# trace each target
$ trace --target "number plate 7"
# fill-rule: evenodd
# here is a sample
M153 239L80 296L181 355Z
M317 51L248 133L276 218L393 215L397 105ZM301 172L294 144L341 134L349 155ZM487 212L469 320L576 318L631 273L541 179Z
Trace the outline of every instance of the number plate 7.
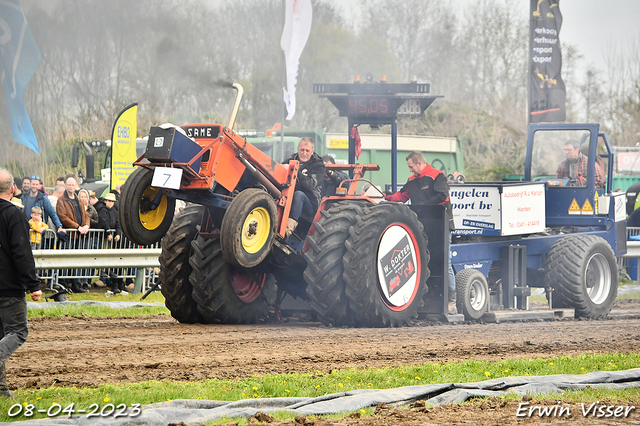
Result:
M180 189L181 179L183 170L179 168L155 167L154 174L152 179L151 186L156 187L168 188L173 189Z

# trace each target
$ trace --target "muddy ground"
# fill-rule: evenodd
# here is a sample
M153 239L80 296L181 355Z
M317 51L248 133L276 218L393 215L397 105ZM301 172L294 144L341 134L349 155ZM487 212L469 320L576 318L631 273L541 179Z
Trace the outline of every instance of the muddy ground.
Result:
M10 388L30 388L56 386L96 386L106 383L138 382L148 380L200 380L208 378L233 379L258 374L317 371L348 368L384 367L471 359L486 360L558 356L598 352L627 352L640 350L640 300L623 300L617 302L609 318L604 320L563 320L469 324L435 324L423 322L417 326L392 329L332 328L317 323L296 321L250 325L181 325L169 316L116 319L84 318L80 317L42 318L30 320L30 339L6 362ZM316 420L316 424L401 425L426 424L502 424L522 421L516 418L517 406L485 401L470 407L439 407L426 410L399 411L383 407L376 416L367 418L348 418L330 421ZM616 422L640 424L640 400L638 412ZM544 418L548 424L560 424L568 419ZM568 422L578 424L587 419L578 416ZM589 419L592 425L598 419Z

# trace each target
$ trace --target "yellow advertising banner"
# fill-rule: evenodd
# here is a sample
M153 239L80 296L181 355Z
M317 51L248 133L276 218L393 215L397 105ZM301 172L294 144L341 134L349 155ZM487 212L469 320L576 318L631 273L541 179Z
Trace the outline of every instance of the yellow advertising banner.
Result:
M116 120L113 127L111 141L111 156L112 160L111 167L111 181L110 188L113 189L119 184L123 184L134 169L133 163L137 160L136 149L137 127L137 115L138 103L133 103L125 108L119 115Z
M334 149L348 149L348 139L338 138L329 138L329 148Z

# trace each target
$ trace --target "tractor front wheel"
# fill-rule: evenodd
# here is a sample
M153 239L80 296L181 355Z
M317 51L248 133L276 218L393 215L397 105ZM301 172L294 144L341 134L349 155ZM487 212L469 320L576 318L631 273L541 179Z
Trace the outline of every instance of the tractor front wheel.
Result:
M406 206L393 203L383 203L362 208L362 213L350 229L350 237L345 243L347 251L343 261L346 293L359 325L377 327L400 326L408 324L417 316L418 310L423 304L423 297L427 289L426 282L430 274L428 267L429 257L426 237L415 213Z
M275 285L269 274L255 272L229 264L224 258L219 239L208 239L198 236L192 244L193 249L190 261L192 270L190 281L193 288L193 297L198 307L198 311L206 323L240 324L253 323L266 317L268 313L269 302L265 294L265 287Z
M123 185L119 203L119 221L122 231L128 239L139 245L147 245L156 243L167 233L173 218L175 206L175 199L163 195L159 195L160 189L151 186L154 171L140 167L132 172Z
M222 220L220 238L222 250L225 259L231 264L245 268L251 268L261 263L270 252L276 233L278 217L277 207L273 197L263 190L250 188L242 191L233 199Z

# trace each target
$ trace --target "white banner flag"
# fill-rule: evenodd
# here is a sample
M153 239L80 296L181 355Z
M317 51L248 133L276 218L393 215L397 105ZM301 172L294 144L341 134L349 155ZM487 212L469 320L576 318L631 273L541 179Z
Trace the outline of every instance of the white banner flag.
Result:
M295 99L295 93L298 75L299 59L310 33L312 18L312 11L311 0L286 0L285 22L281 42L281 46L285 55L287 88L283 88L284 94L284 100L288 114L286 119L291 120L295 113L296 104Z

